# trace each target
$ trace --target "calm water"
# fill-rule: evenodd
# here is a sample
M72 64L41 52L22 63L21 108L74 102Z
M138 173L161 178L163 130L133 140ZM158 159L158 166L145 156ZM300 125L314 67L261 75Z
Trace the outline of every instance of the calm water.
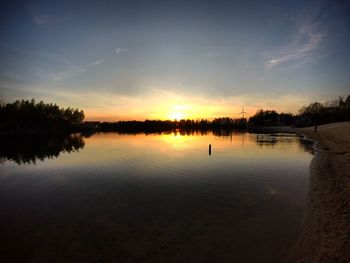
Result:
M122 135L114 133L102 133L83 138L77 135L67 138L52 138L13 140L2 141L0 153L0 257L6 260L21 260L25 262L271 262L281 262L288 256L299 234L308 185L308 168L312 155L308 153L298 137L284 134L262 135L244 133L208 134L152 134ZM208 144L212 145L211 156L208 150Z

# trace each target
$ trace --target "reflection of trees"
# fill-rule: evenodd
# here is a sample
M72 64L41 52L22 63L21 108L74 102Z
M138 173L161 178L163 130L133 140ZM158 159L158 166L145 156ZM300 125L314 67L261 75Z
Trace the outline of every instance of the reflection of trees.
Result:
M256 141L257 145L263 146L268 145L274 145L278 142L277 138L279 137L276 137L270 134L257 134Z
M276 133L278 134L256 134L256 144L262 147L265 146L273 146L279 143L290 144L294 142L293 138L299 137L299 135L291 134L280 134ZM313 148L312 150L313 143L314 142L302 139L300 141L300 148L301 148L305 151L313 153Z
M58 157L61 152L67 152L69 153L83 148L85 144L83 137L79 134L73 134L66 136L13 136L9 137L5 136L0 139L0 158L14 161L18 164L31 163L35 164L39 160L43 160L46 158L54 158Z
M227 137L231 136L230 137L236 134L242 134L240 133L235 130L221 130L217 129L219 130L214 130L212 131L214 136L223 137Z
M314 154L315 152L314 145L314 141L306 139L301 139L300 142L300 148L301 148L306 152L310 152L308 153Z
M188 129L182 130L184 129L172 129L174 130L162 131L152 131L154 132L148 131L136 131L132 132L128 131L116 131L115 133L119 134L120 135L131 135L142 134L149 135L153 134L162 135L168 135L173 134L176 136L202 136L207 135L210 130L198 130L194 129L192 130ZM84 137L89 137L84 133L83 133Z
M293 138L299 137L300 136L295 134L291 134L285 133L287 134L281 133L274 133L270 134L257 134L256 137L256 142L257 144L262 146L267 145L265 146L271 145L269 146L274 145L279 143L290 144L294 142Z

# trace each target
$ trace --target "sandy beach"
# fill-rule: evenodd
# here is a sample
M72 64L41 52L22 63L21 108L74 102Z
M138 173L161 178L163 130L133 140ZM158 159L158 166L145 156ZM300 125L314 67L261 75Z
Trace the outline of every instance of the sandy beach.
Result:
M350 150L350 122L342 122L319 126L316 133L314 127L295 129L307 138L315 141L316 153L310 167L310 181L307 208L303 231L292 258L292 262L350 262Z

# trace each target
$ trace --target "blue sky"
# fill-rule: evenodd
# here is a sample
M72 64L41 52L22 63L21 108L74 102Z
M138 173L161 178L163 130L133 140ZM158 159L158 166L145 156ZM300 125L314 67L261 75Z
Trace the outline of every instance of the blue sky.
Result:
M0 20L0 97L2 101L9 102L18 99L32 98L83 109L89 119L112 120L122 119L169 118L176 116L196 118L202 117L209 118L220 116L236 116L243 104L251 115L259 108L296 112L302 106L311 102L331 100L350 93L350 31L350 7L345 1L176 1L129 0L124 1L9 1L2 4Z

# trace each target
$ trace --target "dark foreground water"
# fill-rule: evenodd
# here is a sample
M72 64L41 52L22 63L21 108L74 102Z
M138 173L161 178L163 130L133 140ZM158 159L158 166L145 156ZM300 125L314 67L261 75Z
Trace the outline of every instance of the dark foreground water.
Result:
M78 135L69 138L9 139L0 143L0 262L229 262L284 262L299 236L308 184L308 168L312 155L308 153L298 137L284 134L262 135L244 133L202 134L198 133L183 135L174 133L157 135L119 135L115 133L100 133L84 139ZM212 144L211 156L208 148Z

